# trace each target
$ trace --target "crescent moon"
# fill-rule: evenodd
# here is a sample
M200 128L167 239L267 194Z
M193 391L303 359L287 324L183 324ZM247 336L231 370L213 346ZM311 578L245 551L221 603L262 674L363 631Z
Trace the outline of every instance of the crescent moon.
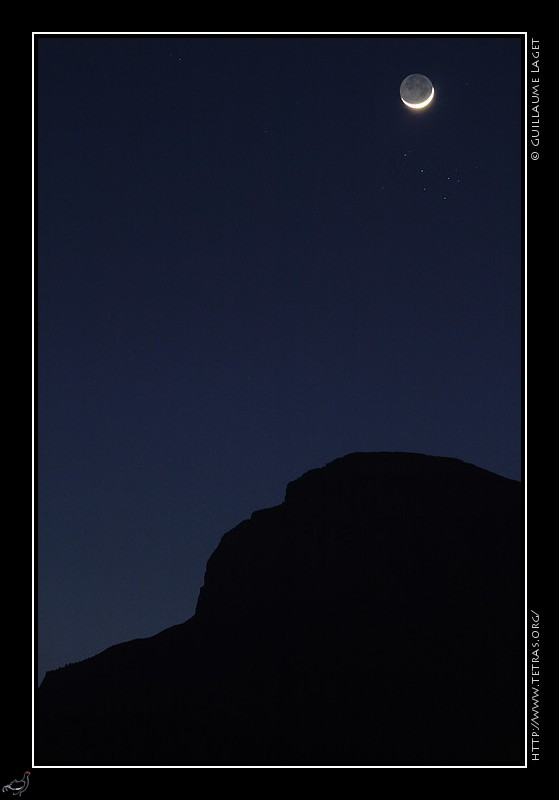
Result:
M424 101L420 103L411 103L407 101L403 98L401 98L405 105L411 108L416 109L420 109L426 107L432 100L434 96L434 87L432 87L430 96Z

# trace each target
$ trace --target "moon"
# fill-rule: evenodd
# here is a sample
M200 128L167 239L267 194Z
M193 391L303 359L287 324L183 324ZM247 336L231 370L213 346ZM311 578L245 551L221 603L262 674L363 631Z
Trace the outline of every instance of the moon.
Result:
M420 109L429 105L434 96L434 88L432 83L429 78L421 74L414 73L406 77L402 82L400 86L400 96L404 104L409 107L415 109Z

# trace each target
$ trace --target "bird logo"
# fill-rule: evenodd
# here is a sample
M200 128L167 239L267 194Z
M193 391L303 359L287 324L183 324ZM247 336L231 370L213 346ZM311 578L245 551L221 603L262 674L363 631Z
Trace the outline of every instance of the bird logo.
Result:
M18 796L22 794L27 788L29 783L29 778L30 772L26 771L23 776L22 780L14 780L10 783L2 787L2 792L11 791L14 796Z

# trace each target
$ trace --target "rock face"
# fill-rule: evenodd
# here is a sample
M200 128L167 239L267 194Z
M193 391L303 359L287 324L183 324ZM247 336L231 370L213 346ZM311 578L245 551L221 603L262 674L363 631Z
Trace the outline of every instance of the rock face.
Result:
M48 673L36 695L36 765L237 766L494 766L524 764L524 548L520 484L457 460L406 453L354 453L308 473L288 485L284 504L255 513L224 536L209 561L194 617L151 638L119 644L89 659Z

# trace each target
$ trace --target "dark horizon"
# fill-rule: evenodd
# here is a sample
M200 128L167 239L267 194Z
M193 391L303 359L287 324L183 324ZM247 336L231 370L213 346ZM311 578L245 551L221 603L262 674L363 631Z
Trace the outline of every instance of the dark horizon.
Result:
M255 508L245 519L241 519L229 530L223 531L220 541L225 536L232 533L242 524L248 521L256 514L271 511L284 504L291 489L292 485L301 483L321 471L332 468L338 463L350 461L356 457L369 456L397 456L439 459L441 461L457 463L481 473L485 473L489 476L520 484L521 482L482 468L468 462L450 457L438 456L432 454L428 455L416 452L392 451L357 451L345 454L325 464L312 468L288 482L284 489L282 500L275 505L264 508ZM112 643L102 650L85 657L74 662L68 662L49 671L56 671L92 658L119 645L145 638L150 638L150 635ZM198 596L192 616L194 616L204 585L203 580L198 590ZM191 618L191 615L184 620L178 621L179 625ZM208 555L210 559L215 550ZM155 636L163 631L156 631Z
M351 452L416 452L458 459L516 481L522 476L523 96L523 36L80 37L62 35L37 37L38 563L38 674L89 657L119 642L147 637L193 616L207 560L224 534L255 511L280 504L288 482ZM429 76L437 90L432 105L418 113L404 107L398 94L402 78L415 71Z

